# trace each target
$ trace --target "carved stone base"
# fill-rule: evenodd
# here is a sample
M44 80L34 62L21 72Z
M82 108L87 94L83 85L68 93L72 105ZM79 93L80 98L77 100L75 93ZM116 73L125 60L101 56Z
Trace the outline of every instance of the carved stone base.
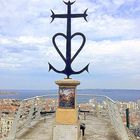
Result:
M57 124L59 125L54 125L53 130L53 140L82 140L82 136L80 132L80 129L79 124L75 125L63 125Z

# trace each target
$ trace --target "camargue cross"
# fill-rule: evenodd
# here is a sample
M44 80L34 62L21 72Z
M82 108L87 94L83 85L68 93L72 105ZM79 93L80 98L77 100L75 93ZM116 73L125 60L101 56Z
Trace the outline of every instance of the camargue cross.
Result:
M55 18L66 18L67 20L67 33L66 35L62 33L58 33L53 36L52 41L54 46L56 50L59 54L65 63L66 64L64 70L60 71L55 68L49 63L49 71L52 70L58 73L64 74L67 75L67 78L70 78L70 75L77 74L79 74L85 71L89 72L88 71L89 64L81 70L79 71L74 71L71 66L72 63L77 56L83 48L85 44L86 40L86 38L83 33L77 32L72 35L71 32L71 19L74 18L83 18L87 21L86 17L88 16L87 13L87 8L83 14L72 14L71 11L71 5L75 3L75 1L73 2L69 2L71 1L65 2L64 0L64 2L67 6L67 14L56 14L51 10L52 13L51 18L52 16L52 21L50 22L53 22ZM83 40L80 47L77 51L72 57L71 55L71 40L75 37L77 36L81 36ZM66 40L66 59L58 47L56 43L56 38L59 36L61 36L65 38Z

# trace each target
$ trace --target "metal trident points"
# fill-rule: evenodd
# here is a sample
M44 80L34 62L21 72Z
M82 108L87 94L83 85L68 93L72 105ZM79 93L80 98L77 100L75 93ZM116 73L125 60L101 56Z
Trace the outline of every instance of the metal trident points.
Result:
M87 21L86 17L88 16L86 12L87 12L87 8L83 14L71 14L71 5L75 3L75 1L73 2L69 2L71 1L65 2L64 0L64 2L67 6L67 14L56 14L51 10L52 13L51 18L52 16L52 21L51 21L52 23L55 18L66 18L67 20L67 33L66 35L62 33L58 33L53 36L52 41L55 48L65 63L66 65L64 69L65 70L60 71L55 68L49 63L49 72L51 69L58 73L61 73L67 75L67 78L71 77L69 76L75 74L79 74L85 71L89 72L88 71L88 68L89 64L81 70L76 72L72 69L71 65L74 60L83 48L85 44L86 40L86 38L83 34L79 32L75 33L72 36L71 31L71 19L74 18L82 18L82 17ZM81 36L83 40L80 47L74 55L75 56L71 56L71 40L76 36ZM66 59L56 44L56 38L59 36L61 36L65 38L66 40Z

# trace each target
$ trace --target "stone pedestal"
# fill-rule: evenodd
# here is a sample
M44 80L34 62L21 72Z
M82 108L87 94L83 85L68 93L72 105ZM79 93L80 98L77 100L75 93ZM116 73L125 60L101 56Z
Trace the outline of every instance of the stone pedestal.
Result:
M59 92L58 107L56 111L55 124L53 130L53 140L80 140L80 135L81 137L80 130L80 126L78 116L78 109L76 103L76 86L80 84L80 83L81 82L70 79L63 79L65 80L56 81L56 83L59 87Z
M79 125L54 125L53 131L54 135L53 136L53 140L82 140L82 139L80 131Z
M77 108L75 109L64 109L58 108L56 111L56 113L55 122L61 124L77 124L78 122L78 112Z

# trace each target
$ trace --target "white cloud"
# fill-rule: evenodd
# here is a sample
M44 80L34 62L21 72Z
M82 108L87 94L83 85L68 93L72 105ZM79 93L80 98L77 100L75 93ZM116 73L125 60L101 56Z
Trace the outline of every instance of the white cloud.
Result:
M35 45L39 44L37 45L41 44L42 45L47 43L50 42L50 38L48 37L40 37L30 36L26 36L12 37L8 37L0 36L0 45L17 45L18 44L27 45L25 44L30 45Z
M92 71L93 73L92 68L97 66L100 71L102 71L102 67L110 66L109 67L106 71L109 70L109 72L116 70L120 70L123 72L127 71L130 72L138 72L139 74L140 46L140 39L136 39L132 40L110 41L109 40L99 41L87 41L86 45L78 56L73 63L73 67L77 69L80 66L76 64L80 64L81 67L88 63L89 61L91 64L91 73ZM22 51L18 52L20 51L14 50L15 46L8 47L3 47L2 51L1 49L1 54L3 54L3 56L0 61L0 67L4 67L4 62L5 64L5 68L16 68L14 67L21 68L27 68L40 67L44 68L48 67L47 63L48 61L53 64L57 67L59 68L63 68L65 66L60 57L53 46L52 44L50 47L50 41L46 42L46 38L38 38L28 37L30 38L23 36L25 37L19 37L14 44L21 49L22 47ZM74 40L74 43L72 43L72 55L76 52L80 45L78 40ZM61 51L65 54L63 47L65 46L61 42L59 47ZM13 48L14 51L8 51L10 50Z
M139 3L134 0L115 0L111 1L107 0L77 0L75 4L73 5L72 10L73 13L82 13L88 7L88 22L85 22L84 19L76 19L72 20L72 33L79 32L79 31L83 33L87 36L87 42L85 46L73 63L72 66L75 70L78 70L90 62L90 73L100 73L98 74L117 73L121 75L127 74L131 77L138 79L140 74L140 61L140 29L139 31L140 18L139 14L137 14L140 10ZM50 62L59 69L64 69L64 64L60 57L53 46L51 39L54 34L60 32L66 33L66 20L58 19L54 20L53 24L50 24L51 19L50 16L51 15L50 8L56 13L66 13L66 5L60 0L19 0L21 1L13 0L1 0L0 5L0 53L1 51L0 60L0 69L25 69L23 70L32 69L47 69L48 65L47 63ZM80 38L76 38L72 44L72 56L80 45ZM59 38L58 42L60 50L65 54L65 45L63 40Z
M117 70L122 72L123 73L140 73L139 69L140 69L139 61L140 59L140 39L135 39L137 40L131 40L113 41L108 41L94 42L90 42L88 47L88 49L85 49L83 55L84 56L90 60L91 60L94 66L94 68L96 64L101 70L104 66L104 70L109 70L109 72L117 71Z
M13 41L7 38L0 38L0 45L12 44L13 42Z
M46 44L49 40L49 38L47 37L40 37L26 36L22 36L18 38L17 41L18 41L22 44Z

